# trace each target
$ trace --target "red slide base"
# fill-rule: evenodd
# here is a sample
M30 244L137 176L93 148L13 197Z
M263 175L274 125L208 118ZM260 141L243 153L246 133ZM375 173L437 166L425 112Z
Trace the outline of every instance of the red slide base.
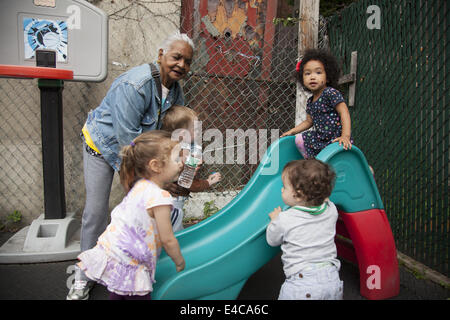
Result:
M360 275L360 294L366 298L372 300L378 300L390 298L399 294L399 289L400 285L397 254L394 240L388 220L384 210L376 209L352 213L339 212L340 216L340 220L337 225L337 234L342 236L351 240L352 244L337 237L336 242L339 256L358 264Z

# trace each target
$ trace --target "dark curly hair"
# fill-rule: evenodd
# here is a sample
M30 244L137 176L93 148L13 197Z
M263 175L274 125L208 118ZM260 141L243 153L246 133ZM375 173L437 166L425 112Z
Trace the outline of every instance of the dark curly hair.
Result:
M333 189L336 175L329 165L317 159L309 159L305 160L295 160L288 163L283 169L282 176L286 178L296 192L296 196L304 200L306 206L319 206L324 202L326 198L330 196Z
M327 85L336 89L338 89L338 82L340 74L340 70L338 62L334 55L332 55L329 51L322 49L307 49L301 61L300 68L298 72L296 73L297 79L306 90L308 90L305 86L303 82L303 73L304 67L307 62L311 60L316 60L321 62L324 66L326 74Z

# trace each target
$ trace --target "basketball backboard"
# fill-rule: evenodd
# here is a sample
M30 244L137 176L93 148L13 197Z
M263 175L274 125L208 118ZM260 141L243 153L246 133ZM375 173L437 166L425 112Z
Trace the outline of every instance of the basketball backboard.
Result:
M36 50L43 49L56 51L56 68L69 70L73 70L73 81L102 81L106 78L107 72L108 28L108 17L104 12L86 1L77 0L0 0L0 64L20 66L36 66Z

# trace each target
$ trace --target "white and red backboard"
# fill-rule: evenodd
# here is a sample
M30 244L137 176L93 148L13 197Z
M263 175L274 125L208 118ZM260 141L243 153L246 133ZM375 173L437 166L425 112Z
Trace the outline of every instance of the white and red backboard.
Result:
M102 11L84 0L0 0L0 65L9 65L31 67L36 66L36 50L50 50L56 52L56 68L69 70L73 70L73 80L80 81L103 81L107 75L108 27L108 16Z

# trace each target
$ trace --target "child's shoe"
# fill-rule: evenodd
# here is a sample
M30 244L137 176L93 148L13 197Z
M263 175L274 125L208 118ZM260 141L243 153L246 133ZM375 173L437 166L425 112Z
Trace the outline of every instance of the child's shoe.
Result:
M91 281L77 280L75 280L71 287L69 292L66 298L66 300L87 300L89 297L89 292L93 287L95 283L95 282Z

